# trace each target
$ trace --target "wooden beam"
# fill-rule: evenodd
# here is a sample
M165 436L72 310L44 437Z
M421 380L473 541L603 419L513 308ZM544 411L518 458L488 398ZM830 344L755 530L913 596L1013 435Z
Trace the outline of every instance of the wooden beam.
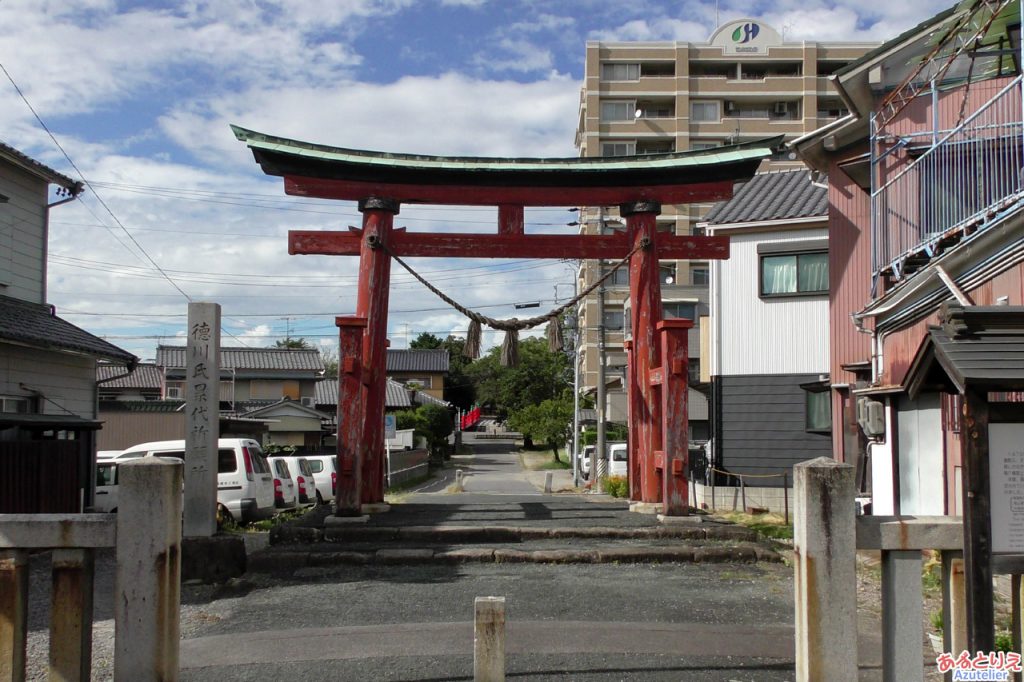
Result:
M525 227L524 218L524 209L523 205L503 204L498 207L498 233L502 235L523 235Z
M392 232L389 248L394 254L403 257L595 259L621 259L630 252L632 245L627 235L531 235L398 232ZM289 255L359 255L362 238L361 231L304 231L294 230L289 232ZM725 259L729 257L729 238L669 235L658 232L655 238L658 257L662 259Z
M984 391L969 387L964 395L961 440L963 463L962 487L964 504L963 517L965 578L967 585L966 603L968 616L967 629L968 648L971 652L994 651L994 621L991 553L991 510L989 468L989 417L987 395Z
M346 200L360 200L369 197L384 197L405 203L419 203L461 205L490 205L512 204L524 206L610 206L625 203L654 200L666 204L708 203L732 198L734 178L687 184L593 187L537 186L434 185L323 179L291 175L284 175L284 188L287 195ZM736 171L737 178L749 177L749 173Z

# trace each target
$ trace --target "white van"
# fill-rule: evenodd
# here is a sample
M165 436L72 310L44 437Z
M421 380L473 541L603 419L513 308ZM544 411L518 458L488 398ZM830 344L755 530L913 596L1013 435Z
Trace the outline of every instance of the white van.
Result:
M257 441L243 438L220 438L218 442L218 513L238 522L248 522L271 517L275 512L273 477L268 464ZM171 440L145 443L130 447L114 458L114 462L148 456L172 457L185 460L185 440Z
M298 507L308 507L316 503L316 491L313 473L308 462L304 457L284 455L274 455L267 460L272 464L285 463L294 482Z
M627 443L611 443L609 446L610 459L609 470L608 472L609 476L620 476L624 477L628 476L628 452Z
M336 461L336 455L302 455L308 462L312 471L315 483L317 504L323 504L329 502L335 498L337 482Z
M118 501L118 464L108 457L98 461L96 467L96 477L95 500L92 508L97 512L106 513L117 511Z

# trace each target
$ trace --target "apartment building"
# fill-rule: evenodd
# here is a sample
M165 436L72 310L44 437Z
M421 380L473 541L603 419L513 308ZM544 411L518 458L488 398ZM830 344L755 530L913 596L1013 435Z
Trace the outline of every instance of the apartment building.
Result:
M610 156L661 153L712 148L725 144L780 136L793 140L847 114L847 109L828 77L874 48L875 43L786 42L783 35L767 24L744 18L720 26L706 43L668 42L587 42L585 80L581 93L576 143L581 156ZM597 383L599 335L604 332L607 394L606 419L625 423L625 394L614 386L627 364L623 344L624 301L628 296L628 274L624 268L615 274L601 293L593 293L580 305L578 345L582 391L593 391ZM699 316L708 314L709 267L707 262L665 261L660 268L665 317L689 317L699 325ZM711 204L663 206L657 229L682 235L695 233L697 221L710 210ZM615 207L580 207L579 220L581 233L598 234L624 228ZM584 260L579 273L581 289L596 280L610 264ZM802 162L782 151L762 170L800 168ZM700 329L695 327L690 340L691 376L697 378Z

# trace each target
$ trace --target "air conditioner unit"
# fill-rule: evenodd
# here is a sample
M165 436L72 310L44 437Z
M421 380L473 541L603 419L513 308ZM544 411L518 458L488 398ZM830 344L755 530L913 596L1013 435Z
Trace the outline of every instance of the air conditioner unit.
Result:
M883 435L885 432L885 417L884 404L878 401L866 397L862 397L857 400L857 422L867 436L872 437Z
M737 106L735 101L726 100L724 103L724 108L726 112L732 112L737 110Z
M787 102L780 101L774 103L774 113L780 115L784 115L788 113L789 109Z
M315 407L315 398L307 396L300 397L301 404L306 407L313 408Z

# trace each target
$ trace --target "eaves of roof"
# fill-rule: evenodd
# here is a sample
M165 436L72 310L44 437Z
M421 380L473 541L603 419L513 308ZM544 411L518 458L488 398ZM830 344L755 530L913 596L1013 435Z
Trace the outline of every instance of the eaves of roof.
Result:
M80 194L84 188L83 183L72 179L37 161L5 143L0 142L0 159L5 160L27 172L48 182L65 188L74 196Z

